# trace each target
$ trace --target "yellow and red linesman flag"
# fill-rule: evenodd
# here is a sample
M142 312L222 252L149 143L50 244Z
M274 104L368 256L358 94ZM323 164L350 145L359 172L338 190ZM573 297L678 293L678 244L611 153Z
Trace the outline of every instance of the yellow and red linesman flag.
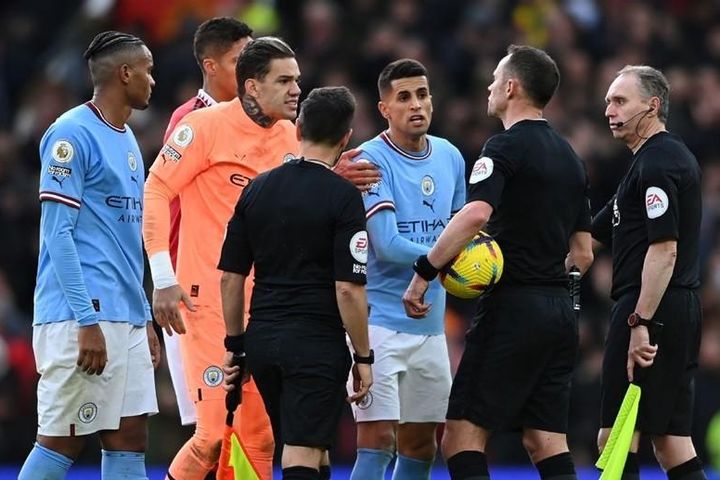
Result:
M262 480L249 458L239 439L232 428L225 428L220 459L216 476L217 480Z

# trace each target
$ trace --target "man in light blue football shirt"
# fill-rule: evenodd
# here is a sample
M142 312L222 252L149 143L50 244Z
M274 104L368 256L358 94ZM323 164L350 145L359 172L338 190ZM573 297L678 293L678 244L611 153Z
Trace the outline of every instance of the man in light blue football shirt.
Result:
M375 353L374 385L366 400L353 408L358 427L358 453L351 480L384 480L385 471L396 450L398 454L393 480L428 479L437 448L435 434L438 424L444 423L451 382L450 366L444 330L445 292L438 282L433 282L427 294L434 304L433 311L421 321L408 318L400 300L407 284L412 277L412 265L416 257L427 253L453 214L463 206L465 200L464 161L459 151L447 140L427 134L432 116L432 104L427 72L422 63L409 59L402 59L388 64L379 76L378 85L380 95L379 110L388 123L388 129L360 146L361 158L376 164L383 179L364 195L370 247L368 260L367 289L370 308L370 341Z
M39 196L41 203L40 249L35 300L33 344L40 379L38 387L38 438L19 475L19 480L62 480L84 446L87 435L99 432L102 445L102 478L146 479L144 456L147 438L147 415L157 413L153 368L159 360L160 348L142 283L143 267L141 227L144 166L135 135L125 123L133 109L146 109L154 82L151 73L153 62L151 53L139 38L125 33L109 31L96 35L86 52L95 92L91 100L64 113L48 128L40 143L41 167Z

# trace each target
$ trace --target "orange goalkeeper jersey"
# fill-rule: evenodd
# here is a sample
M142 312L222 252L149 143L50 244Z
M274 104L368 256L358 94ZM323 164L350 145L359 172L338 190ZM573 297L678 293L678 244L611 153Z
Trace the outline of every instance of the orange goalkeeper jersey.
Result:
M220 289L220 272L217 267L226 227L242 190L254 176L281 164L298 153L299 147L293 122L285 120L279 121L269 128L262 128L246 115L239 100L234 100L191 112L180 121L161 150L150 170L150 177L155 176L172 196L179 195L183 220L180 226L176 275L180 286L192 297L195 304L221 308ZM148 202L145 212L145 243L149 256L168 249L169 221L158 222L156 216L170 214L157 211Z

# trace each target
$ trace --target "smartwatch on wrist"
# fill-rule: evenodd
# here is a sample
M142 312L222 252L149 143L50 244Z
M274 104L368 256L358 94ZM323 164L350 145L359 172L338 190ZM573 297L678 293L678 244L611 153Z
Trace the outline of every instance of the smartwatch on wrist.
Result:
M367 364L372 365L374 362L374 353L373 349L369 349L369 355L367 356L360 356L355 353L353 353L353 360L355 363L362 364Z
M653 319L644 319L638 313L633 313L629 316L627 321L628 325L631 329L640 326L650 327L653 323Z

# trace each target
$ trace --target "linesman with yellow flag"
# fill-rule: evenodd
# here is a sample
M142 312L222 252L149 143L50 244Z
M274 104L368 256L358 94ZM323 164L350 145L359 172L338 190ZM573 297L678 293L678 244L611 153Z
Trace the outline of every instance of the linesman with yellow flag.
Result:
M661 72L649 66L628 66L619 71L607 92L605 113L613 136L624 142L633 153L632 162L615 195L593 220L593 238L612 247L613 265L612 297L615 301L607 337L603 369L599 447L608 449L598 463L606 469L603 478L628 480L639 479L637 452L640 434L648 435L652 441L656 458L671 480L701 480L706 478L690 437L694 396L694 377L697 367L702 315L698 293L699 281L698 245L702 203L701 198L700 169L696 159L680 138L666 130L669 107L669 84ZM642 395L636 386L629 383L641 383Z

